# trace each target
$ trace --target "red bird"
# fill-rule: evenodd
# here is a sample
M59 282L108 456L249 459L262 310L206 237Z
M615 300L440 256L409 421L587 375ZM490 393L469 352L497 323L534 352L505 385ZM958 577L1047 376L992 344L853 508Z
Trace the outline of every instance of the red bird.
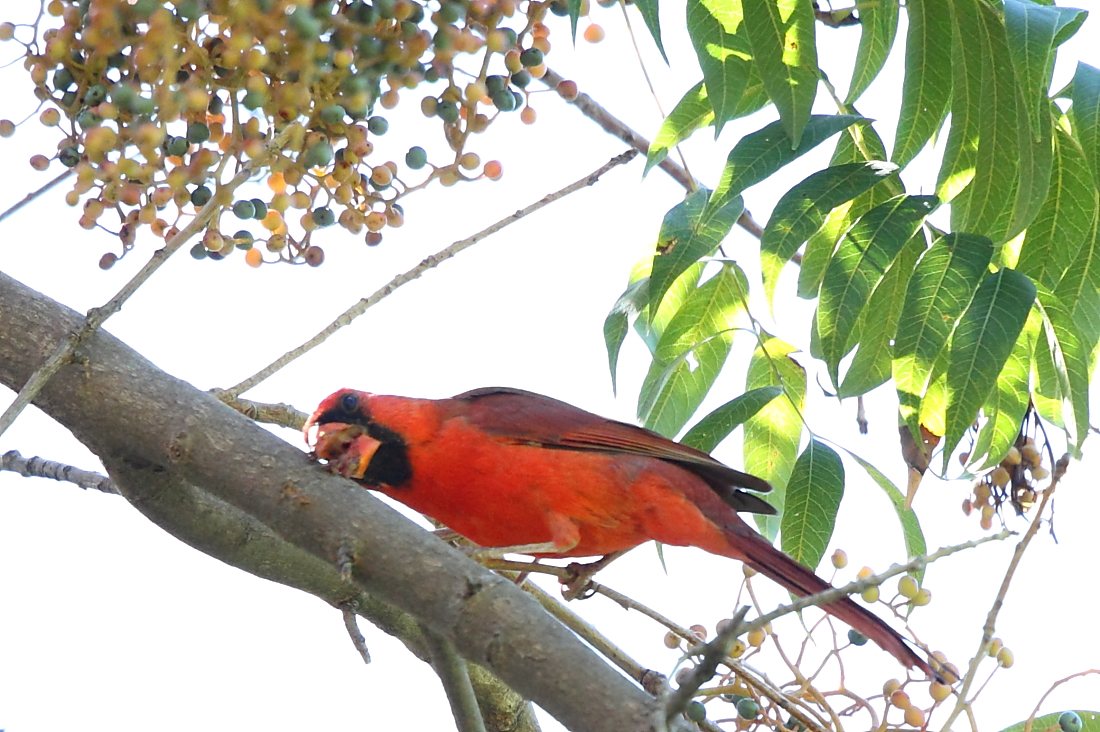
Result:
M672 545L699 547L711 553L740 560L801 597L830 588L810 570L773 547L738 516L737 511L774 514L776 509L746 490L770 492L768 482L725 466L709 455L639 427L605 419L549 397L507 388L482 388L439 401L340 390L325 399L305 425L306 434L317 427L313 455L328 461L331 469L435 519L482 547L527 547L525 553L546 557L581 557L607 555L653 540ZM932 674L931 669L886 622L846 598L822 607L885 649L906 666Z

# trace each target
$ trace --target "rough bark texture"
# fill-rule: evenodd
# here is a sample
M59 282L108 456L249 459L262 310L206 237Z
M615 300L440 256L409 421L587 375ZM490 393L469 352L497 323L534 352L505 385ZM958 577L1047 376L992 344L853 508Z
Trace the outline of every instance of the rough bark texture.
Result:
M82 347L75 362L64 367L34 402L99 456L124 495L155 522L198 549L267 578L297 587L327 599L374 603L380 620L391 605L393 624L407 624L409 615L452 643L466 659L480 665L574 730L649 730L657 724L656 701L610 667L513 584L475 564L419 528L352 483L331 475L309 461L304 453L246 419L211 396L163 372L109 334L97 333ZM0 273L0 382L17 389L81 319L80 315Z

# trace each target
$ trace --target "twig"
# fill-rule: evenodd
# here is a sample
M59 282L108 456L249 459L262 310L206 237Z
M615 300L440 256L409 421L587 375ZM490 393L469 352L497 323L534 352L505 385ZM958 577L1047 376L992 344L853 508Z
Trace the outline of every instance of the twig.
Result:
M230 397L219 393L219 398L227 405L256 422L272 424L298 430L302 429L308 416L306 413L299 411L292 406L284 403L273 404L256 402L244 399Z
M421 629L430 652L432 666L444 687L456 725L458 732L485 732L485 727L478 703L470 681L467 664L451 643L422 624Z
M365 639L360 630L357 623L357 615L355 610L350 603L342 603L339 608L342 614L344 624L353 645L363 659L364 663L371 664L371 657Z
M7 430L26 406L33 400L50 379L65 364L70 362L77 348L109 318L120 310L122 306L152 275L167 260L196 234L203 229L221 208L224 194L231 193L249 178L256 161L251 159L227 184L218 187L218 193L198 211L190 222L167 241L164 247L156 251L142 269L112 298L104 305L89 311L84 321L28 379L13 402L0 417L0 435ZM267 147L282 147L288 134L284 130Z
M75 168L71 168L66 170L37 190L27 194L24 198L19 201L0 214L0 222L2 222L33 201L75 173Z
M744 619L749 610L749 606L742 606L734 615L729 622L725 623L713 640L701 646L702 657L688 676L669 697L666 703L665 714L666 722L671 722L675 716L683 712L701 686L716 675L718 666L727 658L738 635L742 633Z
M1054 467L1050 485L1042 494L1042 498L1034 519L1016 547L999 590L987 616L980 644L974 656L970 661L968 669L960 687L955 705L942 728L942 732L948 732L957 716L969 705L967 697L975 678L979 665L985 656L993 637L997 618L1002 607L1009 587L1023 554L1041 525L1044 511L1065 471L1069 455L1064 455Z
M560 199L572 193L594 184L608 171L633 159L638 153L634 150L629 150L616 156L592 173L487 227L473 235L457 242L426 258L414 268L397 276L369 297L362 299L343 313L327 327L308 341L285 354L274 362L230 389L211 391L221 399L234 398L254 387L288 364L322 343L334 333L351 322L400 287L418 278L424 273L492 234Z
M12 450L0 456L0 470L10 471L26 477L41 477L63 482L70 482L86 490L92 489L111 494L119 494L118 490L110 478L101 474L80 469L70 465L44 459L36 456L28 459L22 457L18 451Z
M575 106L587 117L599 125L606 132L619 139L644 155L649 155L650 142L613 115L588 95L582 92L568 102ZM702 185L685 169L667 157L657 165L689 192L697 189ZM754 220L749 212L743 211L736 223L758 239L762 236L763 228ZM540 80L550 88L556 90L564 78L548 67Z
M1031 732L1035 718L1046 698L1059 686L1069 681L1079 677L1094 674L1100 674L1100 669L1089 669L1089 670L1078 672L1057 681L1045 692L1036 705L1028 719L1026 721L1022 732Z

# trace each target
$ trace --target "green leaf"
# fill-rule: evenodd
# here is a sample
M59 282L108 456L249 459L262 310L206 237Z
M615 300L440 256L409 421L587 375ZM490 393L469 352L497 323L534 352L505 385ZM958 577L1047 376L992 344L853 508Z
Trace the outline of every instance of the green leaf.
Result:
M1036 297L1036 286L1027 276L1011 269L1001 269L996 273L985 276L952 335L947 376L948 400L946 414L946 429L943 451L945 464L993 390L1023 328Z
M1048 349L1055 371L1066 417L1064 421L1072 452L1079 459L1081 445L1088 433L1089 424L1088 377L1088 355L1070 309L1045 287L1038 285L1038 302L1043 315ZM1043 351L1041 344L1036 350Z
M1089 165L1095 185L1100 185L1100 69L1078 61L1072 84L1072 114L1074 135L1079 142Z
M817 324L821 351L834 384L838 383L839 363L849 349L849 336L871 295L902 248L916 232L921 222L935 207L939 201L933 196L901 196L871 210L856 223L842 241L826 269L822 282L817 315Z
M945 203L955 198L974 176L979 134L978 122L980 114L983 76L984 28L980 17L977 0L949 0L953 25L951 57L952 82L951 121L937 182L936 194Z
M747 34L767 92L777 108L792 149L798 147L815 99L819 75L816 50L815 21L812 4L806 0L742 0Z
M566 0L568 15L570 19L571 33L571 37L575 45L577 27L583 0Z
M630 319L637 316L645 306L648 292L648 276L631 283L615 303L605 319L603 329L613 389L613 393L617 393L617 363L619 354L629 328Z
M761 261L765 290L769 303L773 301L775 287L783 267L810 236L821 227L830 210L868 190L897 169L895 165L876 161L851 163L830 167L809 176L789 190L777 203L761 237Z
M896 173L885 178L877 185L848 202L833 209L826 218L822 226L808 239L799 272L797 291L798 296L805 299L816 298L825 269L842 235L866 212L904 191ZM869 120L863 120L851 126L839 137L830 165L836 165L885 158L886 152L881 139Z
M640 12L646 25L658 48L667 65L669 63L667 55L663 45L660 26L659 15L659 5L658 0L635 0L634 3Z
M1027 116L1017 113L1018 92L1004 25L997 13L984 3L978 3L979 27L978 45L982 48L982 78L977 115L978 144L973 160L974 170L973 179L952 203L951 220L953 230L985 235L997 242L1003 241L1007 236L1018 185L1020 156L1018 124L1026 124Z
M1052 174L1047 198L1037 216L1028 229L1016 268L1049 288L1053 288L1073 262L1091 229L1097 212L1096 188L1092 181L1087 161L1082 151L1068 134L1060 128L1055 131Z
M855 453L848 451L849 455L862 467L886 494L894 508L901 524L908 558L927 555L927 546L917 517L914 511L905 507L905 494L901 491L878 469ZM923 571L919 571L914 575L918 582L923 578Z
M713 124L715 115L703 81L699 82L683 96L664 121L650 146L643 175L666 158L668 151L700 128Z
M1100 209L1086 240L1085 245L1080 248L1076 260L1068 269L1054 289L1054 293L1062 303L1073 303L1073 319L1083 340L1084 349L1090 354L1089 373L1094 371L1097 345L1100 341Z
M782 551L811 569L815 569L820 562L831 539L844 490L844 469L839 455L825 443L812 438L797 460L787 485L784 510L781 516L780 531Z
M651 316L656 310L655 304L661 301L670 285L684 271L703 257L710 255L727 235L743 210L743 200L739 197L728 200L722 207L708 212L707 198L709 193L704 187L688 195L684 201L674 207L665 215L659 234L657 250L654 254L649 292L649 304Z
M1038 131L1040 115L1048 114L1047 96L1056 40L1067 27L1079 26L1088 13L1074 9L1040 5L1028 0L1004 0L1004 19L1010 56L1023 97L1031 130Z
M685 301L696 289L704 267L704 263L695 263L676 279L666 293L655 313L651 315L648 304L644 306L634 321L634 329L652 354L656 351L659 340L669 322ZM652 259L643 259L635 268L631 275L631 280L649 276Z
M1047 114L1039 116L1037 131L1021 118L1027 112L1021 96L1017 104L1017 136L1019 152L1019 179L1009 227L1003 238L1007 240L1013 239L1030 226L1040 211L1048 196L1051 179L1053 160L1052 118L1049 102ZM1001 248L1001 261L1005 263L1006 247Z
M781 513L784 508L785 490L795 463L803 426L800 410L805 407L806 387L806 370L788 355L797 349L781 340L766 335L766 340L756 348L749 365L746 380L746 392L758 388L778 385L784 389L784 396L772 401L745 423L743 447L745 470L766 480L774 487L765 499ZM761 531L770 541L774 541L780 527L780 517L756 515L755 520Z
M858 350L837 392L840 399L864 394L886 382L891 376L892 352L891 345L903 308L907 286L917 260L927 247L924 232L919 230L903 248L875 290L861 316L859 327Z
M646 427L671 438L681 430L707 394L730 352L735 328L744 313L748 285L744 275L737 266L726 264L718 273L692 293L672 318L660 339L649 371L643 383L639 397L638 416Z
M978 470L986 470L999 464L1017 438L1029 403L1030 391L1029 377L1032 355L1040 334L1041 320L1037 308L1031 307L1024 328L997 379L995 388L983 408L988 421L981 429L977 443L986 446L981 450L975 450L970 460L970 464L979 464L977 460L984 455L986 459Z
M902 85L902 100L893 150L890 159L901 167L905 166L918 154L942 123L951 94L952 24L949 0L907 0L906 5L908 25L905 53L905 70Z
M708 210L717 210L749 187L764 180L783 167L847 127L863 119L857 116L843 115L813 115L804 130L797 146L793 147L780 122L774 122L757 131L742 137L729 154L718 185L707 206Z
M1032 732L1043 732L1048 729L1059 727L1059 718L1063 712L1057 712L1034 718L1031 725ZM1088 711L1076 711L1083 723L1081 732L1100 732L1100 712ZM1026 720L1006 728L1001 732L1025 732Z
M710 453L735 429L758 412L784 392L780 386L767 386L750 390L719 407L707 415L689 430L680 442L701 450Z
M851 82L844 104L853 104L867 88L880 72L893 45L897 30L900 3L896 0L877 0L872 2L861 4L859 8L861 35Z
M902 415L913 434L919 434L918 422L921 402L931 382L934 367L944 348L959 316L963 313L980 281L986 273L993 254L993 244L988 238L969 234L952 233L944 236L926 251L914 271L909 283L894 345L893 373L898 393Z
M715 117L715 136L719 134L726 121L730 119L747 86L753 64L753 55L742 25L744 18L741 0L687 0L687 28L702 71L707 92Z

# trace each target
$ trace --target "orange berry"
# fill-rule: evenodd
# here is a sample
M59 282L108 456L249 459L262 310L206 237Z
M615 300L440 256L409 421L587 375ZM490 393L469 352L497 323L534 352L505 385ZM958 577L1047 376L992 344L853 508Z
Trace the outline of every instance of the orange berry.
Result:
M904 710L910 708L912 705L910 697L903 691L899 689L890 694L890 703L894 706Z
M598 43L605 38L606 34L603 28L597 24L590 24L585 30L583 35L586 41L590 43Z
M568 80L564 80L558 84L556 89L560 96L567 101L574 101L577 97L579 93L578 87L575 81Z
M245 261L248 266L255 268L260 267L263 262L263 258L259 249L254 248L246 251L245 254Z
M503 173L501 163L498 161L493 160L486 163L483 169L484 175L488 178L495 181L501 178Z
M527 106L521 111L520 118L524 124L530 125L535 123L537 116L536 112L531 106Z

